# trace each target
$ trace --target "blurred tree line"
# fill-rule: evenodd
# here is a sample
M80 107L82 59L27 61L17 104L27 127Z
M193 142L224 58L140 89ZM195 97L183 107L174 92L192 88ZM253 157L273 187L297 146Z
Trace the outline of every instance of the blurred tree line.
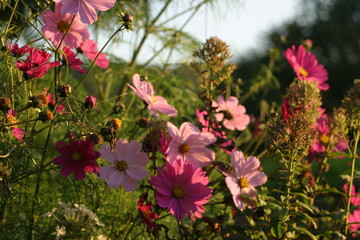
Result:
M271 69L272 73L270 79L258 89L253 91L250 97L246 99L245 104L250 112L256 112L260 109L254 109L254 106L258 106L259 99L265 99L269 101L281 102L283 91L293 80L296 75L283 55L283 51L293 45L298 45L302 43L307 39L311 39L313 43L312 50L318 58L320 64L323 64L328 71L329 77L330 90L323 92L324 107L329 111L338 106L345 93L352 85L354 78L360 78L360 0L301 0L299 7L299 13L291 20L271 30L265 37L263 49L267 49L274 48L268 52L262 52L258 50L250 52L248 56L239 60L237 64L238 68L234 74L234 79L241 79L241 87L244 95L251 86L262 81L267 76L266 71Z

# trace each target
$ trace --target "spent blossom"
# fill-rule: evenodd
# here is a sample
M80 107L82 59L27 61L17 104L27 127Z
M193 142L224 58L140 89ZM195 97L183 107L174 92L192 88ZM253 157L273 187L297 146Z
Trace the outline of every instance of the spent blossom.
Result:
M46 25L42 27L42 31L45 37L51 40L55 47L64 48L62 47L67 46L72 49L79 47L80 43L87 40L90 36L90 32L86 28L87 25L81 22L78 15L73 15L69 13L63 14L60 12L61 4L55 4L55 13L51 10L46 10L42 15L43 20Z
M128 85L135 93L137 95L144 101L145 101L149 110L157 117L159 117L158 111L168 115L171 116L175 116L177 115L177 111L174 107L167 103L167 100L161 96L155 96L155 95L152 84L149 82L140 80L140 75L138 74L134 74L132 78L132 82L134 86Z
M263 172L259 171L260 163L259 159L253 156L250 156L246 159L241 151L234 151L231 155L231 162L235 170L231 173L222 172L226 176L225 181L233 197L234 203L238 209L243 210L245 206L252 207L255 205L256 192L255 187L264 184L267 180L267 176Z
M230 97L225 101L223 96L219 95L221 96L218 96L218 102L213 101L212 103L212 107L216 108L216 115L215 113L216 120L223 123L224 127L230 130L234 130L236 129L240 131L245 129L250 122L250 118L246 113L245 115L246 110L244 106L242 105L238 105L238 99L235 97Z
M107 182L108 186L112 188L119 188L121 185L127 192L136 190L138 181L144 179L148 174L147 170L144 168L149 160L147 154L140 151L141 147L139 143L135 141L128 142L123 139L118 139L116 143L114 151L112 151L110 146L104 144L100 147L99 151L102 157L109 162L113 164L109 165L106 165L101 168L99 172L99 179L108 179Z
M78 14L82 22L88 24L92 24L97 21L98 17L96 11L97 10L102 11L106 11L111 8L115 5L116 0L52 0L56 3L62 3L61 12L63 14Z
M178 160L171 163L167 161L165 166L157 168L158 176L152 176L148 182L157 189L156 194L156 200L158 205L163 208L167 208L171 214L172 214L178 219L183 219L186 213L191 219L195 220L195 217L201 218L205 209L203 205L207 203L212 195L212 190L207 186L209 182L207 177L204 175L207 173L200 168L195 168L193 164L189 162Z
M183 123L179 129L174 125L169 122L167 123L169 134L172 138L167 151L169 161L172 162L178 159L185 161L191 162L195 167L200 167L200 168L208 166L212 164L215 158L215 152L205 147L217 141L216 137L212 133L206 132L202 132L194 125L188 122Z
M328 79L328 73L324 66L318 63L316 56L312 52L307 52L305 47L302 45L298 46L298 48L294 45L285 51L284 50L284 55L294 70L298 78L302 80L311 81L316 82L319 89L322 90L328 90L329 86L326 82Z
M10 109L5 116L5 123L8 124L12 124L10 125L11 131L13 136L20 141L23 141L23 138L26 133L25 131L19 128L18 128L16 116L17 116L17 112L15 110L11 109Z

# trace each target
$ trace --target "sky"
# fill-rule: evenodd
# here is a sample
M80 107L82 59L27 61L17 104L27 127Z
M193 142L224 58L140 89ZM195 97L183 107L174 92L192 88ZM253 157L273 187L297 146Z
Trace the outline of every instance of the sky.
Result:
M231 5L229 0L220 0L216 2L223 4L215 10L208 8L202 8L196 15L187 25L184 30L202 42L210 37L215 36L226 42L229 46L235 58L245 54L249 49L261 47L262 40L266 32L270 31L274 27L290 19L295 15L301 0L237 0L235 4ZM170 7L168 11L164 14L164 19L177 13L188 7L189 0L181 0L178 5ZM112 47L106 51L120 54L123 59L130 60L133 49L121 47L117 50ZM142 57L137 60L142 63L152 56L155 47L150 43L144 47L141 53ZM169 27L180 27L186 19L187 15L169 23ZM136 39L135 32L128 32L124 34L124 42L131 42ZM155 7L156 14L160 10L161 5ZM105 39L101 39L101 42L105 43Z

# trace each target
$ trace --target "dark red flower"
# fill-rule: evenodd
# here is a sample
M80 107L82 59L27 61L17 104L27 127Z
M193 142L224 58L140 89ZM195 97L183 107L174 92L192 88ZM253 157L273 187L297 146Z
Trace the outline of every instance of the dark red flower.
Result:
M26 45L24 45L24 46L20 48L17 43L13 45L9 43L8 44L8 48L10 52L11 52L14 57L18 58L24 55L29 52L34 48Z
M81 67L81 66L83 63L80 59L76 57L76 55L70 48L66 46L63 50L64 55L63 53L62 57L65 62L65 66L66 65L83 74L84 74L88 72Z

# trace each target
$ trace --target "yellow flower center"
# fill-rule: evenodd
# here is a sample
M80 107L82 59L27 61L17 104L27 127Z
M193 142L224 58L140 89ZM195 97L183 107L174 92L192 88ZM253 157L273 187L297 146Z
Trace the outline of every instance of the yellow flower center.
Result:
M58 25L58 28L61 32L65 33L69 27L69 23L65 21L60 21Z
M122 160L118 161L116 165L118 170L121 171L125 171L128 167L128 165L126 161Z
M242 177L240 177L238 181L240 188L247 188L249 185L249 183L247 179Z
M307 77L309 74L304 68L300 66L299 69L300 75L304 77Z
M185 195L185 191L183 187L181 186L176 185L172 190L173 195L177 198L181 198L182 197Z
M152 103L156 103L157 101L156 97L154 96L150 96L151 98Z
M182 144L179 148L179 152L183 154L190 152L190 146L186 144Z
M321 143L325 144L329 143L330 139L329 136L326 135L324 134L320 136L319 139Z
M81 159L81 155L77 152L76 152L72 154L72 160L75 162L79 162Z

